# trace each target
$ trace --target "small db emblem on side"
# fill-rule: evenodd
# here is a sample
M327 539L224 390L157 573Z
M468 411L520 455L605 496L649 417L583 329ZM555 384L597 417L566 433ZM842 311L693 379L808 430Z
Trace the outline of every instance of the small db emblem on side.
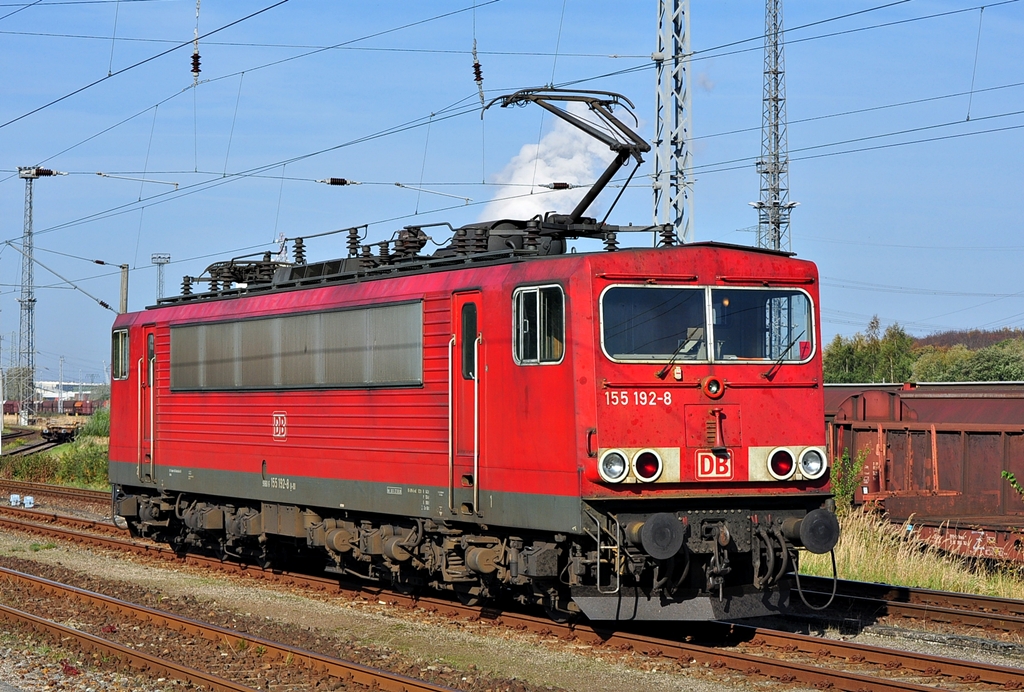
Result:
M725 480L732 479L733 475L732 456L718 456L709 451L698 451L696 454L696 477L700 479L706 479Z
M287 414L283 411L276 411L272 413L273 421L272 436L274 440L286 440L287 436Z

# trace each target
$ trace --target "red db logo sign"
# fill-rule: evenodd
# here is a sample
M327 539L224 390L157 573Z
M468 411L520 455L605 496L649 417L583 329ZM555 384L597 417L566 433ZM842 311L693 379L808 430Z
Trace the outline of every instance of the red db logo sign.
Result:
M718 456L711 452L707 451L696 451L696 477L700 479L729 480L733 478L732 456Z

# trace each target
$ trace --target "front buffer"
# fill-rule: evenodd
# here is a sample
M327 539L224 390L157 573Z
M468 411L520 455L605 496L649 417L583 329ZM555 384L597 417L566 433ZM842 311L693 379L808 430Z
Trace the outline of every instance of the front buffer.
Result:
M572 600L588 618L595 621L704 620L751 618L777 614L787 606L790 592L786 574L797 567L799 547L818 554L830 552L838 542L839 526L833 511L821 507L806 509L761 507L746 509L698 508L650 513L600 512L589 506L586 514L597 523L604 518L597 550L602 557L589 584L579 583L571 587Z

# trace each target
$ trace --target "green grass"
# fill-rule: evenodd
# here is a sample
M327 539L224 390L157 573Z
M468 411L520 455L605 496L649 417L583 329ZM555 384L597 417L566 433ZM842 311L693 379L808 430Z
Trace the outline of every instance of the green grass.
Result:
M108 445L105 439L81 435L77 440L40 453L21 456L5 457L0 460L0 477L15 480L60 484L78 487L106 490L109 486L107 471L108 455Z
M107 471L108 459L109 411L102 408L86 420L76 440L44 452L22 456L15 456L0 459L0 478L16 480L59 484L85 488L106 490L109 486ZM11 447L25 444L24 437L12 441Z
M1024 599L1024 567L1011 563L990 563L947 554L925 543L906 531L905 527L895 525L876 513L854 510L840 516L842 534L835 551L838 575L842 579L873 582L946 591ZM828 555L815 555L803 552L800 563L800 573L831 577L831 563Z
M110 431L110 418L109 409L103 408L98 410L90 416L78 434L81 436L100 437L109 437Z

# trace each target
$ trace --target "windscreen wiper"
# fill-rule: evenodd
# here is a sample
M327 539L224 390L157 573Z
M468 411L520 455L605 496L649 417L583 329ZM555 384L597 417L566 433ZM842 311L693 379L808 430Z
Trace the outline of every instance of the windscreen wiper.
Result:
M782 364L790 350L805 334L807 330L804 330L788 344L779 357L768 371L762 373L761 377L770 380L778 369Z
M699 343L703 336L703 328L690 328L686 336L672 354L668 363L655 374L657 378L664 380L670 369L675 363L676 359L686 350L688 346L691 348ZM696 336L697 330L700 330L700 335Z

